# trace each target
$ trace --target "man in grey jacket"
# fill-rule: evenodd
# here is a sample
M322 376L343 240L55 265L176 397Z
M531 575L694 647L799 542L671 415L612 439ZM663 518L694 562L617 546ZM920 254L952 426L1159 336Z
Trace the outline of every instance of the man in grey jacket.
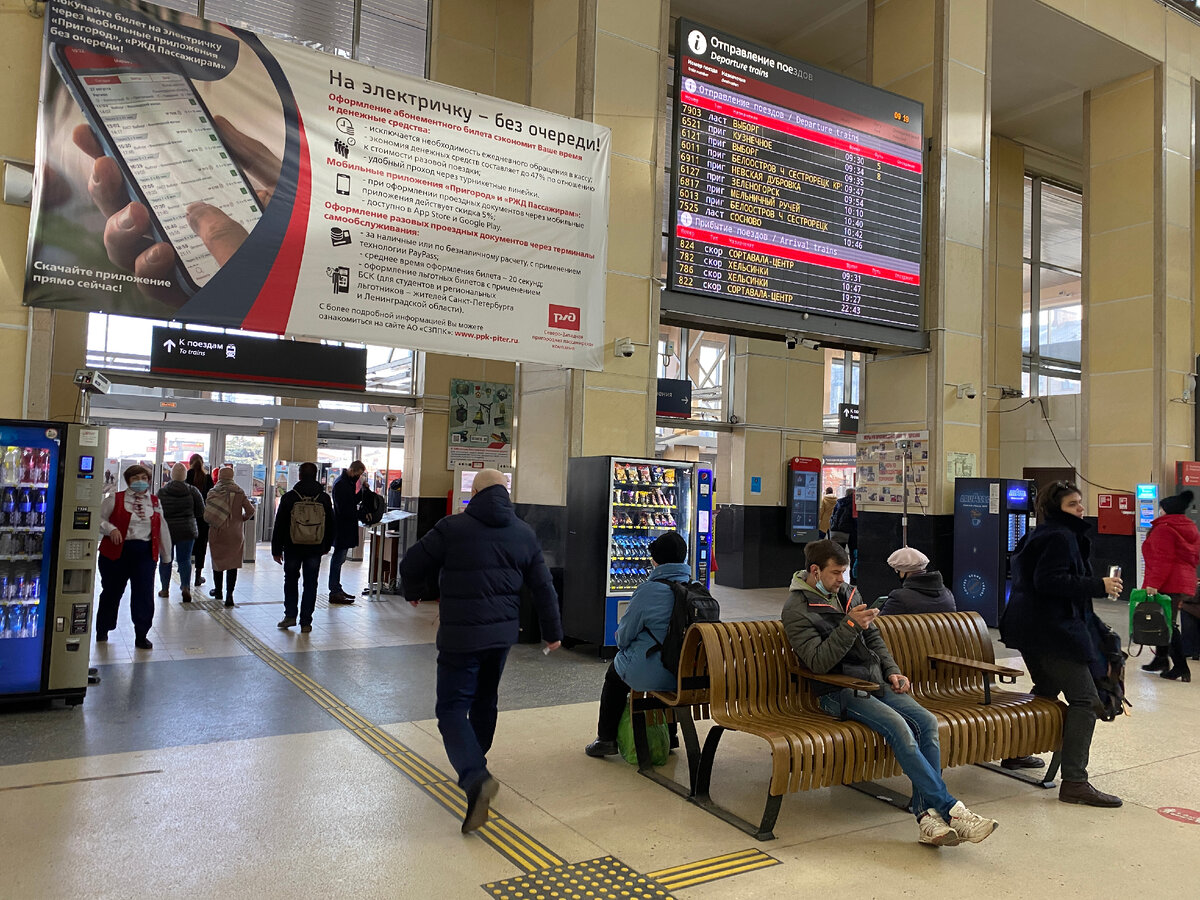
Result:
M796 572L781 616L790 643L802 663L817 674L842 674L881 685L874 694L815 682L819 706L832 716L857 721L883 736L913 787L912 810L918 819L920 843L951 847L963 841L981 842L998 826L996 821L974 814L950 794L940 774L940 751L936 718L910 695L910 682L901 672L873 622L879 611L864 605L843 577L850 560L844 549L830 540L821 540L805 545L806 571Z

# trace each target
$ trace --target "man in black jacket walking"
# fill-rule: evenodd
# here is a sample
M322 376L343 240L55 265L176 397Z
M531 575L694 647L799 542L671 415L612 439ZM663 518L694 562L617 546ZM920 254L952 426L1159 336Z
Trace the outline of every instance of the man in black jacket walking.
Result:
M516 517L501 471L483 468L474 479L471 500L463 514L445 517L405 554L399 568L405 595L414 606L422 597L428 580L438 576L441 604L437 643L438 652L436 716L447 754L468 799L462 833L478 830L487 820L490 803L499 786L486 767L486 754L491 747L497 720L498 687L509 650L518 638L521 584L526 584L533 595L547 652L559 648L562 635L557 595L533 529Z
M334 531L333 503L317 480L317 465L307 462L299 466L299 479L293 488L283 495L275 519L272 537L272 555L276 563L284 565L284 596L285 616L278 624L279 628L289 628L297 624L297 608L299 599L299 620L302 633L311 633L321 558L332 546ZM308 513L314 501L320 505L323 517L313 515L311 522ZM298 599L300 576L303 575L303 596ZM297 510L297 503L304 504Z

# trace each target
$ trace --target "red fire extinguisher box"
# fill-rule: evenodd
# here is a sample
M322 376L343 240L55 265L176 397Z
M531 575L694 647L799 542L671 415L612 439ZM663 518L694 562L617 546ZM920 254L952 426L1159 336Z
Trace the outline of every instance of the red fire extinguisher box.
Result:
M1135 511L1135 495L1126 493L1099 493L1098 498L1098 532L1103 534L1126 535L1134 535Z

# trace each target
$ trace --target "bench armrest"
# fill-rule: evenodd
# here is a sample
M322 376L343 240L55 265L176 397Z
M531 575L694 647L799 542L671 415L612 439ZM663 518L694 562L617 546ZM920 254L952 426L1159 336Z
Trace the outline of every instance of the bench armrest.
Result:
M943 662L949 664L977 670L986 674L992 674L1002 678L1015 678L1025 674L1022 670L998 665L979 660L945 654L929 653L927 658L935 662Z
M876 683L843 675L830 673L819 674L800 666L795 666L792 673L800 678L824 683L842 688L873 693L880 690L880 685Z

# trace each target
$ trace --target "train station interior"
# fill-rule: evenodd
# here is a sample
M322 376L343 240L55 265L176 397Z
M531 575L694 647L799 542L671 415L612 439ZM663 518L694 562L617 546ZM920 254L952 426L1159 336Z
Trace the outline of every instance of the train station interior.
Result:
M481 106L493 98L608 141L595 364L584 369L505 352L501 344L448 346L384 328L345 340L325 332L219 324L188 311L148 314L116 292L104 308L73 297L40 299L41 227L100 234L90 258L116 264L97 199L95 151L46 141L49 15L74 1L0 0L0 437L32 428L59 446L61 486L42 452L0 440L0 897L772 897L829 890L885 898L940 893L1051 898L1148 891L1165 898L1197 897L1195 839L1200 836L1200 696L1188 681L1140 671L1154 650L1131 642L1130 590L1144 586L1140 548L1159 501L1199 482L1196 121L1200 116L1200 7L1190 0L80 0L174 23L220 21L317 59L423 80ZM996 690L1030 692L1021 652L1000 642L997 618L1038 491L1057 481L1077 483L1093 530L1091 566L1124 571L1124 592L1094 599L1096 614L1120 636L1129 710L1094 733L1090 781L1122 798L1119 810L1058 803L1058 792L994 767L954 763L943 770L948 790L1000 826L981 844L922 847L911 815L870 794L909 794L902 775L846 786L795 785L784 794L772 834L755 836L687 795L695 771L686 745L655 768L665 787L619 756L588 757L616 626L646 575L649 538L671 529L684 534L693 576L709 585L724 622L775 622L801 569L821 496L854 497L855 546L847 576L865 599L900 585L888 556L911 546L939 571L990 642L991 662L1022 672ZM812 70L887 121L892 140L847 148L845 176L921 172L909 179L913 221L893 256L863 250L863 212L838 206L839 286L813 313L750 300L768 254L690 194L724 191L705 133L758 71ZM533 528L560 597L564 645L546 654L534 616L525 612L499 690L499 722L487 765L500 786L483 829L460 832L467 807L434 717L439 604L410 604L399 590L401 558L445 516L461 512L483 465L505 469L516 514ZM125 595L116 627L97 643L93 608L100 499L121 490L129 465L145 466L154 492L197 453L208 467L230 466L255 515L246 522L235 606L212 594L211 566L160 595L151 628L136 636ZM285 574L271 555L277 507L308 461L326 488L357 459L391 518L360 529L341 582L353 603L332 598L323 562L311 631L279 627ZM771 747L753 734L727 730L711 764L711 799L734 818L757 824L772 775ZM758 122L748 112L735 127L731 220L763 232L773 217L786 217L746 163ZM59 540L47 509L94 531L68 578L70 539L55 548L54 579L32 537ZM20 646L47 647L41 687L3 696ZM162 361L177 346L224 348L213 370L173 368ZM859 270L888 280L892 312L865 311ZM719 46L743 77L705 83L699 58ZM39 617L55 591L76 592L74 610ZM339 253L339 228L321 219L322 254ZM45 690L68 667L86 679L68 690ZM818 176L794 186L807 217ZM359 381L342 386L334 366L350 358ZM698 255L690 278L692 245L742 250ZM447 274L438 288L449 302L462 288Z

